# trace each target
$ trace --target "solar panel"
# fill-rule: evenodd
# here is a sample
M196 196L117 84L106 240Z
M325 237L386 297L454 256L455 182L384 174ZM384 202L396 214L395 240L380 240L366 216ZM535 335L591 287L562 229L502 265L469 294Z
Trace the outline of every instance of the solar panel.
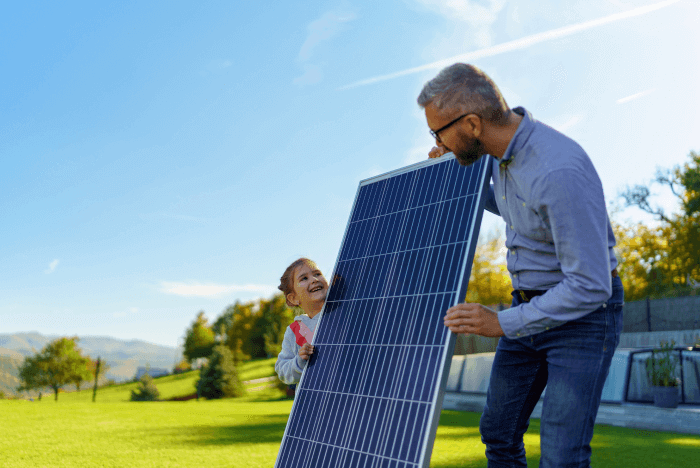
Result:
M447 308L462 301L465 296L483 209L490 157L483 157L470 167L460 166L451 154L361 181L332 277L328 295L313 341L316 350L301 378L277 458L276 468L341 468L345 467L392 468L428 467L454 345L454 337L442 323Z

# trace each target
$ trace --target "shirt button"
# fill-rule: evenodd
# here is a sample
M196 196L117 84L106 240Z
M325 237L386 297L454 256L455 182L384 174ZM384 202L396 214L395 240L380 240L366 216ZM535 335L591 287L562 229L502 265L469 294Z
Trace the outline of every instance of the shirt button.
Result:
M521 334L519 333L517 333L516 336L521 336Z
M504 196L502 196L502 199L504 200L507 198Z
M510 229L513 230L514 230L514 226L512 225L510 225Z
M526 205L525 201L524 203L523 201L522 206L525 207Z
M550 327L547 327L544 329L549 330Z
M518 274L516 273L512 275L514 276L512 277L517 278L518 276Z

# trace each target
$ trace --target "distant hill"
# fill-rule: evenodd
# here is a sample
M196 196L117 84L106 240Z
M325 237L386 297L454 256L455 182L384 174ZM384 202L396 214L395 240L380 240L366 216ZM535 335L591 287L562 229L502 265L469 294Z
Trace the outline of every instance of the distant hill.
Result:
M17 370L22 361L21 357L19 358L13 357L9 355L0 355L0 391L8 395L14 394L16 389L19 384L19 380L17 377Z
M113 379L118 382L132 379L136 375L138 367L145 367L173 369L174 364L182 358L181 350L171 347L153 344L138 340L121 340L110 337L85 336L79 338L78 345L83 352L93 358L101 357L110 367L105 376L106 379ZM22 361L24 357L35 353L42 349L47 343L59 337L43 335L36 332L0 334L0 390L10 393L6 388L13 390L17 385L17 367Z

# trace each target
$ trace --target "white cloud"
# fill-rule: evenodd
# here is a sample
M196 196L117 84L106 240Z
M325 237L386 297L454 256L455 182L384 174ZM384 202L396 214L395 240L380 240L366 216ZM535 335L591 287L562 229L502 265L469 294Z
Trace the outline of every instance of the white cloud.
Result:
M304 68L305 70L304 74L294 79L294 84L300 85L304 85L315 84L323 80L323 74L321 69L318 65L312 64L304 64Z
M456 62L471 62L476 60L526 48L544 42L554 40L581 32L590 29L626 19L646 14L673 5L681 0L667 0L661 2L610 15L593 20L583 22L535 34L497 45L454 56L420 66L385 75L376 76L347 85L339 89L347 89L367 85L433 69L441 69Z
M487 47L491 45L491 27L496 21L500 12L506 4L505 0L490 0L486 1L462 0L452 0L448 1L440 0L415 0L420 4L452 21L458 21L465 24L469 27L469 35L475 42L478 47Z
M621 98L616 101L617 104L623 104L631 101L648 95L655 91L655 87L632 95Z
M328 41L342 31L344 23L350 22L356 18L355 14L351 12L330 11L325 13L318 19L311 22L307 27L308 34L300 49L298 56L298 60L302 65L304 69L304 74L295 79L294 83L299 85L314 84L322 80L323 75L319 66L315 64L310 63L318 46L324 42Z
M54 272L59 263L59 259L54 259L49 265L47 269L43 272L46 274L50 274Z
M227 285L208 283L210 284L204 284L197 282L161 282L161 292L182 296L189 297L195 296L202 297L218 296L226 294L242 292L249 292L258 293L262 295L270 295L277 291L276 286L251 284L243 285Z
M550 123L551 126L560 132L564 133L565 132L573 127L583 120L584 116L583 114L564 114L554 118Z
M299 58L302 62L310 60L317 45L333 37L341 30L342 24L353 20L357 17L352 13L347 12L343 13L330 11L325 13L318 19L312 22L307 26L308 34L306 39L299 52Z

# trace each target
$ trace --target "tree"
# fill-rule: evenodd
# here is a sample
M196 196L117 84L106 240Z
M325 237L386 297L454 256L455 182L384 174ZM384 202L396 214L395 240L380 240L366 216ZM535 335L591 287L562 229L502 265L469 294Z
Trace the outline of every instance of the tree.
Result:
M59 389L67 384L85 380L86 371L90 366L90 357L83 356L77 346L78 337L60 338L49 343L38 353L33 356L26 357L19 370L20 385L18 390L40 389L46 387L52 387L57 402Z
M238 377L238 373L233 358L232 352L228 347L223 344L218 344L214 348L209 359L208 363L200 373L200 377L196 384L198 397L201 396L208 399L213 399L237 397L244 395L244 389Z
M277 294L270 299L244 303L238 302L226 308L222 315L216 320L215 325L219 324L226 330L219 334L224 337L226 345L231 349L235 363L246 359L272 357L277 355L281 349L281 345L286 327L292 322L294 317L291 309L287 307L283 295Z
M477 303L485 305L510 304L511 300L512 283L507 268L505 258L503 254L504 244L502 235L499 231L490 233L484 238L480 238L476 248L465 302Z
M294 313L286 304L286 300L282 294L276 294L272 299L261 304L260 308L261 312L261 319L259 326L263 333L264 345L264 351L267 357L275 357L280 353L284 336L286 329L294 320Z
M83 356L84 360L83 362L84 366L76 368L76 372L74 373L70 382L75 385L77 391L80 392L82 383L91 380L94 374L95 370L95 363L88 357Z
M224 313L231 316L230 322L231 324L227 332L226 344L233 353L234 362L237 363L251 358L250 352L253 347L250 343L250 336L255 320L254 308L256 308L254 302L244 303L237 302L227 308Z
M211 354L215 341L214 333L209 325L204 311L200 311L190 327L186 332L186 335L183 354L190 363L199 358L207 358Z
M191 366L189 362L185 359L183 359L174 367L173 372L173 374L180 374L191 370Z
M147 372L140 377L139 384L136 390L131 390L131 394L130 401L156 401L159 397L159 392L152 377Z
M110 367L104 360L103 362L99 356L98 358L94 363L94 383L92 401L94 402L96 401L96 397L98 385L99 376L105 374Z
M617 243L615 249L619 262L617 268L625 290L625 299L629 301L639 300L651 295L660 288L663 270L660 266L665 262L668 255L668 244L661 227L648 226L643 223L635 223L629 222L622 224L614 219L619 211L613 210L611 219L611 223Z
M655 217L659 224L651 229L638 224L627 230L618 241L618 250L623 250L631 245L645 248L640 252L643 267L647 275L646 295L656 297L690 294L693 290L690 285L700 277L700 154L690 151L689 163L669 169L657 169L655 178L646 185L638 185L627 189L621 194L627 206L634 206ZM654 195L651 188L657 184L668 189L679 202L680 212L670 214L653 202ZM628 300L639 298L636 294L630 295L626 293ZM650 240L652 236L658 237L656 241Z

